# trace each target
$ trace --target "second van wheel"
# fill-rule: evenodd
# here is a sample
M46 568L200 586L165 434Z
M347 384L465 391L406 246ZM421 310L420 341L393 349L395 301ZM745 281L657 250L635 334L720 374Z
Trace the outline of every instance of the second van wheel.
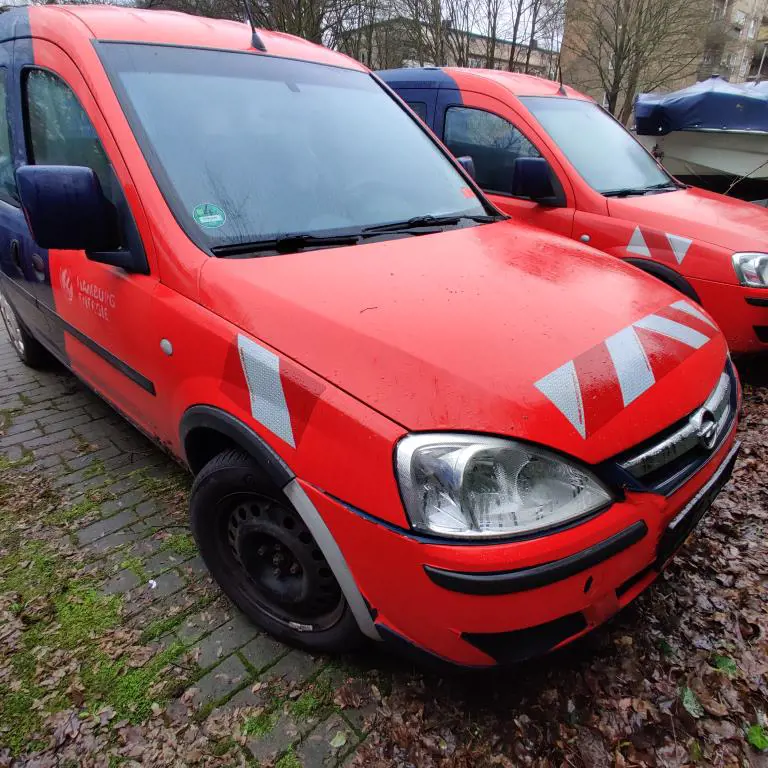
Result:
M316 651L342 651L356 646L363 638L329 565L310 531L284 494L270 484L250 457L240 451L229 450L212 459L200 472L193 485L190 509L192 530L203 558L214 577L228 596L255 622L280 639Z

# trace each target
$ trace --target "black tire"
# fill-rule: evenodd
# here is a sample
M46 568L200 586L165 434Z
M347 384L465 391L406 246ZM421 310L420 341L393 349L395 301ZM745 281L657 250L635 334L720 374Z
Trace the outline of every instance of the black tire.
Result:
M228 450L210 460L196 477L191 491L190 514L192 532L206 565L227 596L255 623L283 642L315 652L344 652L359 646L363 636L329 566L304 522L285 495L268 480L250 456L238 450Z
M53 360L48 352L28 331L18 317L14 309L2 291L0 289L0 312L13 349L24 364L34 369L48 368Z

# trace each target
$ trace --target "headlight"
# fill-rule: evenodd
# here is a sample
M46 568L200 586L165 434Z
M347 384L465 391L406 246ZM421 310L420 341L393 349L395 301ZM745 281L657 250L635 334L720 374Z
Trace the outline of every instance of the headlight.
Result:
M407 436L398 443L396 458L398 478L407 513L414 528L443 536L474 538L496 537L527 533L569 522L594 512L612 501L611 495L589 472L552 453L514 441L482 436L437 433Z
M768 287L768 254L762 253L734 253L732 257L735 270L741 284L745 286L756 287Z

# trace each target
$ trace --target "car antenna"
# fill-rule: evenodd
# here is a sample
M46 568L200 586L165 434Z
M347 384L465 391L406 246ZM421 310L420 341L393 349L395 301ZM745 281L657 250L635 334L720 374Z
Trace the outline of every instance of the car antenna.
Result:
M250 1L251 0L243 0L246 15L252 31L252 38L251 43L253 48L261 51L266 52L266 46L259 35L254 22Z
M558 55L558 78L559 84L558 95L565 96L567 97L567 93L563 85L562 78L562 71L560 55Z

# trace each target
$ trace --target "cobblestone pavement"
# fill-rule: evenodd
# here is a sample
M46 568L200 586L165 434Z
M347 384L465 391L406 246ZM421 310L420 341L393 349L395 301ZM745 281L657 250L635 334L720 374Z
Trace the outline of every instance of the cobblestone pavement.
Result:
M49 371L31 371L18 361L3 330L0 334L0 462L6 467L18 465L23 471L44 474L59 499L56 522L84 557L86 572L97 578L101 594L121 596L120 623L125 629L140 630L142 639L157 653L169 648L182 649L194 665L185 669L186 687L167 708L172 713L175 705L193 712L198 721L241 707L256 713L238 745L247 762L276 763L287 768L347 764L366 732L366 710L348 707L343 711L330 700L344 680L344 668L335 662L292 649L262 633L231 605L209 578L186 527L186 496L191 478L69 373L58 366ZM0 754L5 745L0 723Z

